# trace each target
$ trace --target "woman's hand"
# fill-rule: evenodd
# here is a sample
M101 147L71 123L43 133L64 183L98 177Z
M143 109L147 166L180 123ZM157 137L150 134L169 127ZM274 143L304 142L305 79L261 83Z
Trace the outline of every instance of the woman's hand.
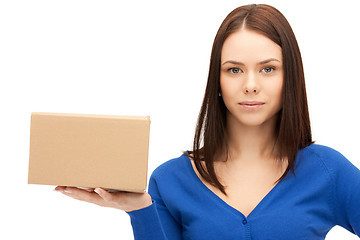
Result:
M110 193L105 190L100 188L90 189L83 189L72 187L67 187L59 186L54 189L60 192L75 199L87 202L96 204L100 206L114 208L122 210L129 212L141 209L151 205L152 203L151 196L147 193L118 192Z

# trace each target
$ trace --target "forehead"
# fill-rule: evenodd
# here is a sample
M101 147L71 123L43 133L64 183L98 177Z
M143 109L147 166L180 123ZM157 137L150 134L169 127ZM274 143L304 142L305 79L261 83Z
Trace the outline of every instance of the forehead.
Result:
M280 46L264 35L255 31L244 29L242 29L231 34L224 42L221 54L221 61L223 62L229 60L237 60L245 63L248 62L259 62L265 59L271 58L275 58L282 61L282 51Z

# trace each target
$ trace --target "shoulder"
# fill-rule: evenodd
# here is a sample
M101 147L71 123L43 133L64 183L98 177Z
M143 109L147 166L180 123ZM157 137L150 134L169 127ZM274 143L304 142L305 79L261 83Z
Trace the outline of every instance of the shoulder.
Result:
M322 160L326 160L334 158L335 159L344 158L344 157L341 153L334 149L330 147L322 145L316 144L311 144L311 145L305 148L304 151L305 154L311 157L316 157Z
M162 179L162 182L164 179L173 178L171 179L178 178L183 178L184 176L185 175L189 173L188 168L188 167L190 163L190 159L184 154L181 155L181 156L171 159L165 162L156 168L153 172L151 176L152 179Z
M303 150L303 155L307 158L312 159L310 160L315 161L317 160L328 166L333 165L340 165L345 163L349 161L341 154L341 153L334 149L330 147L322 145L316 144L312 144L304 149Z
M149 182L149 186L148 191L152 198L160 204L166 202L170 203L178 202L179 198L183 198L189 194L189 189L194 189L194 182L196 181L189 157L183 154L176 158L171 159L165 162L156 168L151 175Z
M340 172L343 176L344 171L353 173L359 171L343 154L336 150L330 147L322 145L316 144L312 144L304 149L304 158L312 162L317 162L323 165L328 173L333 177L336 177Z

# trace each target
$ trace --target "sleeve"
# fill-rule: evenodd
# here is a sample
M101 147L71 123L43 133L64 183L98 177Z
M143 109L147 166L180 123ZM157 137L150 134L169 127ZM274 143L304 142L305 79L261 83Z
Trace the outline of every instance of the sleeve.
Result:
M335 217L335 224L341 226L351 232L360 237L360 170L355 166L351 162L338 152L334 150L328 150L332 151L328 158L329 162L329 169L333 178L334 203Z
M181 227L171 214L169 210L164 203L159 190L157 182L153 174L150 179L149 186L149 193L153 200L153 204L146 208L134 211L128 213L130 217L133 230L134 238L136 240L181 240Z

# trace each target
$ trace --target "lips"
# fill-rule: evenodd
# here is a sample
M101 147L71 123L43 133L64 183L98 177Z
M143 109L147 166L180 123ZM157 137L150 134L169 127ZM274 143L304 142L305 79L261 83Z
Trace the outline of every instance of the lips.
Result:
M254 101L242 101L244 102L240 102L239 105L243 108L247 110L256 110L260 108L265 104L264 102Z

